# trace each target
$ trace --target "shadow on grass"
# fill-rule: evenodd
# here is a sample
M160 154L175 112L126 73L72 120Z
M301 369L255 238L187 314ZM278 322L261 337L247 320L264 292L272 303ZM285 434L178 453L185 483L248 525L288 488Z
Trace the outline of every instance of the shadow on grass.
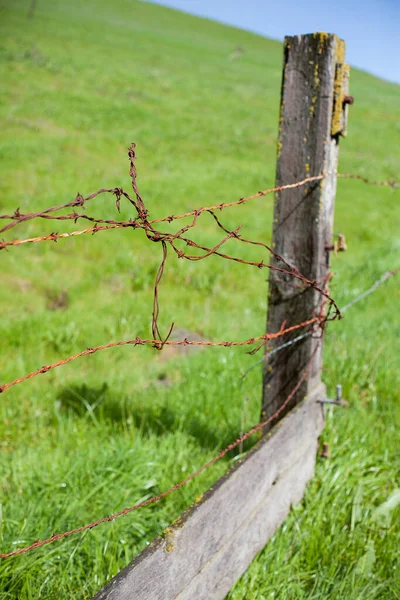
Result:
M176 432L183 432L195 439L199 446L216 451L234 440L239 434L233 431L229 431L228 427L216 429L208 424L206 415L193 411L191 415L168 406L164 401L165 393L157 395L157 389L148 392L151 401L146 404L146 396L142 391L138 398L133 401L120 394L113 392L105 382L97 387L82 385L76 385L65 388L58 394L57 398L60 403L61 410L78 418L91 421L95 424L108 423L123 427L129 426L139 430L142 435L151 435L162 436ZM247 449L254 444L248 442L243 445Z

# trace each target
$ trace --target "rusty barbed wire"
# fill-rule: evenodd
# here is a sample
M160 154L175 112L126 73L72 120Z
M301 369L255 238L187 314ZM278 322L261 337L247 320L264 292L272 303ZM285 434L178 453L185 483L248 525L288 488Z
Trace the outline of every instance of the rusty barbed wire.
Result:
M41 212L21 214L17 208L13 215L1 215L0 219L13 219L13 222L0 229L0 234L19 224L35 218L39 218L59 220L72 220L76 223L81 218L100 224L105 224L101 228L96 226L82 230L61 234L54 232L48 235L7 241L0 241L0 250L10 247L30 243L36 243L44 241L54 241L63 238L112 229L129 228L137 228L146 229L146 225L135 220L123 221L96 219L84 214L75 212L67 215L48 215L47 212L54 212L70 206L82 205L85 201L103 193L110 193L124 195L135 207L139 215L139 209L129 195L120 188L102 189L88 197L84 198L78 194L77 199L69 203L51 208ZM144 220L148 228L155 232L151 225L158 223L169 222L190 217L198 217L204 212L211 212L246 203L251 200L268 194L294 188L300 187L308 183L324 179L325 175L314 176L295 183L268 189L230 203L222 203L208 207L203 207L184 213L151 220ZM190 225L182 228L182 234L194 225ZM146 215L149 213L146 208Z
M92 529L106 522L111 522L136 510L157 502L181 488L191 481L222 458L228 453L250 438L253 434L261 430L280 416L292 399L306 378L308 374L316 354L320 345L320 341L316 346L299 380L278 410L274 414L264 421L255 425L244 434L223 449L215 456L186 478L163 492L148 499L111 515L97 520L90 523L59 534L55 533L49 538L42 540L38 540L26 547L18 549L8 553L1 553L0 558L3 559L13 557L22 554L81 532Z
M367 184L377 186L388 186L394 189L400 189L399 183L394 180L384 180L382 181L372 180L362 175L358 174L344 173L346 174L337 174L337 178L341 178L356 179L361 181Z
M76 222L80 217L95 222L95 227L73 232L63 233L53 232L45 236L39 236L20 240L0 241L0 250L13 246L44 241L56 241L60 239L77 236L88 233L93 234L110 229L130 228L135 229L139 228L144 230L149 240L157 242L165 242L170 243L178 257L194 261L201 260L213 254L228 260L232 260L261 268L265 267L275 271L277 266L254 261L248 261L217 252L218 248L230 238L225 238L213 248L207 248L198 244L187 238L183 238L183 234L195 225L200 214L207 211L211 214L221 229L228 231L220 222L213 211L241 204L258 197L271 193L296 188L309 183L319 181L325 178L326 174L306 178L298 182L268 189L230 203L223 203L208 207L203 207L178 215L172 215L158 219L148 220L149 212L144 203L137 186L137 172L135 164L136 155L134 142L128 149L128 154L130 162L130 174L136 201L131 198L122 188L101 189L85 198L79 194L72 202L50 208L40 212L26 214L21 214L18 209L11 215L2 215L0 218L11 218L13 222L0 229L0 233L5 231L19 223L38 217L64 220L72 219ZM83 206L85 202L103 193L113 193L116 197L116 208L120 211L120 200L123 195L135 209L138 215L135 220L123 221L96 219L87 215L74 212L68 215L56 215L49 214L67 207L78 206ZM245 239L238 235L236 230L227 234L245 243L263 246L288 268L288 275L298 278L324 295L319 286L303 277L269 247L263 243ZM193 215L193 222L173 234L158 231L154 229L153 223L170 222ZM198 256L189 256L173 244L177 240L181 240L188 245L204 251L205 254ZM369 184L397 186L394 181L374 181L357 174L339 174L338 177L359 179ZM157 304L157 287L155 287L154 308L153 313L158 315ZM158 284L162 277L165 260L163 260L158 273ZM152 330L157 330L157 323L153 321ZM336 314L340 317L340 310L335 305ZM334 304L333 299L329 298L330 302Z
M207 340L189 340L186 338L183 340L178 340L143 339L139 336L130 340L124 340L101 345L92 348L88 348L76 354L52 364L46 365L24 376L13 381L0 386L0 394L11 387L27 380L73 361L81 357L94 354L96 352L116 347L130 345L136 346L149 345L159 349L166 345L173 346L198 346L221 347L249 346L261 341L265 342L285 335L301 328L320 323L322 317L314 317L306 321L286 328L282 327L277 333L268 333L242 341L223 341L215 342ZM173 329L171 328L168 337Z
M230 203L223 203L208 207L203 207L178 215L172 215L159 219L148 220L149 213L140 194L137 183L136 154L134 142L128 149L132 187L135 195L135 200L121 188L102 188L86 197L78 194L73 201L36 212L23 214L17 209L13 215L2 215L0 218L13 220L0 230L0 234L19 224L35 218L70 220L76 221L81 218L94 222L94 226L78 231L62 233L53 232L46 236L0 242L0 249L6 249L11 246L40 241L56 241L60 239L89 233L93 235L100 231L125 228L142 229L150 241L162 243L162 259L156 275L153 298L152 327L153 340L142 340L138 338L125 342L114 342L100 346L95 349L90 348L68 359L41 368L11 383L0 386L0 393L15 384L56 367L98 350L125 344L150 344L160 350L167 344L177 344L177 342L167 342L173 327L173 323L167 336L163 339L158 324L160 310L159 301L159 287L164 271L167 258L167 243L178 257L191 261L198 261L214 255L224 259L259 268L268 268L286 275L300 281L301 285L314 288L329 304L326 317L319 315L319 327L323 328L327 320L342 317L339 308L327 290L327 281L321 282L312 281L302 275L297 268L287 262L269 246L262 242L247 239L239 234L240 226L233 230L227 229L216 215L214 211L242 204L251 200L269 193L292 189L324 179L326 174L309 177L294 183L268 189ZM75 212L67 215L54 215L53 213L69 207L84 206L86 202L104 193L113 194L116 198L116 207L119 212L121 197L126 198L136 211L138 217L125 221L96 219L88 215ZM199 216L205 212L210 213L218 227L227 235L211 248L197 243L185 235L188 231L196 226ZM276 260L276 264L268 264L263 261L252 261L230 255L220 251L221 246L233 238L245 244L256 245L266 249ZM154 224L172 221L192 216L192 221L174 233L160 231L154 228ZM396 185L393 181L379 182L370 180L360 175L342 174L338 177L358 179L376 185ZM189 254L175 246L178 241L201 252L197 255ZM243 342L202 342L203 345L247 345L249 341ZM262 336L256 339L263 341L255 350L256 352L268 338ZM330 316L330 309L334 308L334 315Z
M38 218L64 220L74 220L76 223L80 218L100 223L109 223L114 225L127 226L132 226L132 223L112 220L95 219L82 213L73 213L66 215L49 215L49 213L75 206L84 206L84 203L103 193L111 193L117 196L116 204L119 211L121 195L126 197L130 203L137 207L131 197L121 188L116 187L109 189L103 188L86 197L82 197L79 193L73 201L62 205L52 207L42 211L24 214L17 208L12 215L6 214L0 215L0 219L6 219L15 221L0 229L0 234L18 224L34 218ZM165 222L169 223L175 220L181 219L196 215L200 215L202 212L219 210L240 205L252 200L269 194L287 190L302 186L312 182L319 181L326 178L326 173L322 175L308 177L300 181L293 183L262 190L254 194L229 203L221 203L196 209L177 215L172 215L156 219L149 220L150 224ZM372 180L360 174L344 173L336 173L337 178L357 179L367 184L378 186L388 186L394 189L400 189L399 183L394 180L384 180L382 181ZM42 241L42 237L35 240ZM132 152L129 157L133 157ZM136 178L136 171L130 171L134 172ZM0 249L4 246L0 245ZM45 235L43 241L45 241Z
M92 234L109 229L119 229L127 227L137 227L136 223L128 224L124 224L120 224L106 225L102 226L96 225L93 227L78 231L62 233L53 232L45 236L41 236L23 239L17 239L7 242L3 240L0 243L0 249L6 249L10 246L15 246L28 243L32 243L44 241L53 241L55 242L60 239L79 236L88 233Z
M122 195L128 198L131 203L133 202L121 188L101 188L101 189L93 193L86 197L83 197L79 192L73 201L60 205L51 207L44 210L32 213L21 214L18 207L12 215L0 215L0 219L9 219L13 221L0 229L0 234L12 228L21 223L40 217L45 218L50 213L55 212L70 207L79 206L83 207L85 203L103 193L110 193L116 195L116 205L119 210L119 203Z
M261 363L267 363L270 357L284 349L293 345L307 338L312 336L313 332L310 330L302 334L298 335L293 338L266 352L264 356L251 365L241 376L241 380L245 379L249 373ZM342 307L340 308L341 314L345 313L350 308L355 305L366 297L374 292L386 281L391 277L400 274L400 268L393 270L387 271L368 288Z
M17 224L35 218L57 218L52 213L67 207L83 206L85 202L102 193L111 193L116 196L116 208L120 212L120 200L124 196L137 212L137 217L128 221L103 220L75 213L60 216L61 219L73 219L86 218L96 224L92 227L79 231L64 233L53 232L46 236L0 242L0 250L17 245L42 241L56 241L62 238L77 236L88 233L94 234L103 230L127 228L144 230L149 241L162 243L162 259L157 272L154 288L152 322L152 332L154 339L163 340L158 324L159 312L159 287L164 271L167 255L167 243L178 257L191 261L199 261L214 255L224 259L261 268L267 268L277 271L301 281L307 287L311 287L326 298L335 311L334 318L340 318L340 311L333 298L328 294L325 284L310 280L302 275L297 268L289 264L270 247L264 243L247 239L239 235L240 226L233 230L227 229L215 214L214 210L243 203L256 197L275 191L294 188L323 179L325 175L309 177L299 182L273 188L239 200L233 203L221 204L214 207L203 207L182 215L170 216L160 220L149 220L149 213L140 194L137 183L137 177L135 144L132 143L128 150L132 186L135 196L135 200L121 188L102 189L85 198L79 194L72 202L38 212L21 215L18 208L11 217L13 222L0 229L0 233L9 229ZM216 244L210 248L197 243L185 235L188 231L196 226L199 216L204 212L211 214L218 226L226 235ZM232 238L243 243L262 247L275 257L277 264L269 264L262 261L250 261L221 252L220 247ZM192 215L192 221L174 233L166 232L155 229L154 224L167 221L171 221ZM178 241L197 250L201 254L188 254L176 246Z
M119 201L122 196L126 197L130 203L134 206L139 215L146 215L146 221L148 213L147 209L140 209L130 196L121 188L113 188L109 189L103 188L89 196L83 197L78 193L77 197L72 201L63 205L55 206L38 212L21 214L18 207L12 215L0 215L0 219L9 219L14 221L0 229L0 234L11 228L19 224L35 218L66 220L72 220L76 221L81 218L92 220L87 215L75 212L68 215L50 215L47 213L52 213L69 207L80 206L84 206L85 202L103 193L110 193L117 196L117 209L119 209ZM325 175L317 175L319 176L308 177L296 183L279 186L264 190L230 203L221 203L207 207L203 207L177 215L172 215L148 221L151 224L166 222L170 223L173 221L194 216L198 216L204 212L223 209L243 204L254 199L276 192L303 186L310 182L319 181L325 178ZM136 168L132 168L132 162L136 157L135 151L130 149L135 145L132 144L128 152L131 163L130 175L135 177L135 187L137 191L136 179L137 175ZM124 225L124 222L117 221L114 224ZM143 201L139 195L142 205Z
M48 235L0 242L0 250L23 244L51 241L109 230L126 228L143 230L149 240L161 244L162 258L156 276L153 301L152 326L153 339L138 338L114 342L87 349L60 361L42 367L22 377L0 386L0 393L15 385L87 355L113 347L129 345L135 346L148 344L159 350L166 345L177 346L191 345L221 347L258 345L252 353L258 350L270 340L275 339L302 328L312 328L297 337L282 344L270 352L270 355L312 334L317 326L320 330L320 338L324 333L326 322L341 317L341 313L335 301L328 293L328 278L321 282L313 281L302 275L296 267L288 263L270 247L262 242L247 239L240 235L240 226L233 230L226 228L214 212L237 206L266 195L296 188L312 183L318 183L326 177L326 173L309 177L297 182L268 189L232 202L202 207L180 214L149 220L149 212L140 194L137 183L136 155L135 144L131 144L128 151L133 198L121 188L103 188L84 198L80 193L73 201L37 212L21 214L19 208L11 215L0 215L0 219L12 221L0 229L0 233L8 231L17 225L36 218L48 220L72 220L76 223L80 219L91 221L95 225L78 231L61 233L53 232ZM186 339L178 341L169 340L174 324L172 324L166 337L162 337L158 324L159 311L159 285L163 275L168 253L168 244L178 257L192 261L202 260L212 255L228 260L261 268L268 268L294 278L301 283L296 285L314 288L324 299L319 314L301 323L287 327L285 321L278 332L266 334L241 341L190 341ZM0 554L0 558L6 558L24 553L44 545L92 528L160 500L186 484L279 416L293 397L306 377L320 343L316 347L311 358L297 384L276 413L263 422L256 425L192 474L166 491L143 502L88 524L60 534L54 534L48 539L35 542L29 546L9 553ZM121 198L125 198L136 211L137 216L127 221L95 218L75 210L67 215L53 214L67 208L84 207L85 203L102 194L113 194L119 213ZM196 225L201 214L206 212L211 215L219 228L226 234L218 243L211 247L203 246L184 235ZM268 251L281 266L267 264L262 261L250 261L221 252L221 247L230 240L236 240L242 243L259 246ZM192 217L192 221L174 233L160 231L154 226L160 223L167 223ZM347 173L336 175L340 178L358 179L368 184L399 188L395 181L373 181L361 175ZM345 310L375 290L380 284L398 271L389 271L371 287L343 308ZM177 241L195 249L201 254L189 254L177 247Z
M213 255L220 257L224 259L259 268L265 268L282 273L300 280L305 284L314 288L320 293L325 296L327 295L321 288L316 281L312 281L306 278L294 267L290 265L279 255L264 243L256 241L248 240L238 235L239 228L231 232L217 244L213 248L209 248L196 243L192 240L177 234L158 233L158 238L151 241L160 241L169 242L179 258L183 258L190 261L198 261ZM245 243L262 246L277 258L277 260L288 266L288 270L261 261L251 261L218 252L218 250L224 243L231 239L236 239ZM109 229L134 228L143 228L143 224L139 224L135 221L120 223L102 226L96 224L93 228L89 228L79 231L59 234L53 231L50 235L20 240L4 241L0 242L0 250L5 249L9 246L14 246L31 242L44 241L52 241L56 242L59 239L81 235L87 233L95 234L95 233ZM181 240L187 245L204 251L204 255L188 255L174 245L175 240ZM329 301L333 303L338 316L340 317L340 312L333 299L329 297ZM183 230L187 230L191 226L186 226Z

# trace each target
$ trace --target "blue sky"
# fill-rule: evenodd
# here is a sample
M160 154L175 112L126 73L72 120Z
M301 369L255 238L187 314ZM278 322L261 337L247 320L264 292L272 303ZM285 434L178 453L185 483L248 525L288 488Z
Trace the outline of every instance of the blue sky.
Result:
M151 0L157 3L249 30L271 38L282 40L287 35L324 31L337 34L347 42L347 59L350 64L390 81L400 83L400 0L303 0Z

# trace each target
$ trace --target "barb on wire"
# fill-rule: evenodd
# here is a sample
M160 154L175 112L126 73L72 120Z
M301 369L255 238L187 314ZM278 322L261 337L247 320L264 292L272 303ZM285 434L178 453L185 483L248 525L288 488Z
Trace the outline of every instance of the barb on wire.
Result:
M144 222L147 222L148 211L145 206L137 186L137 171L135 163L136 155L135 149L136 145L135 143L132 143L128 150L128 154L130 161L130 171L129 173L131 177L132 185L136 198L136 204L132 201L138 213L139 218Z
M140 503L131 506L111 515L90 523L59 534L55 533L49 538L42 540L37 540L29 546L12 551L12 552L0 554L0 558L5 559L31 551L47 544L52 543L73 535L96 527L106 522L111 522L134 511L159 501L184 486L218 461L231 451L242 444L247 440L255 433L261 430L280 416L292 399L308 375L313 360L319 347L318 343L299 380L284 402L274 414L264 421L254 426L243 435L230 444L222 450L215 456L193 473L167 490Z

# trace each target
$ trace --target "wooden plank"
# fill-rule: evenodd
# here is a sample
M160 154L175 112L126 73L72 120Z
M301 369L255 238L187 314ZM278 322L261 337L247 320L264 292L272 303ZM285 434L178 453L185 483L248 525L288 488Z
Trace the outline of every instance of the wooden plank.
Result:
M256 554L266 543L282 522L293 504L301 499L306 483L313 476L318 439L323 426L323 419L320 405L317 400L325 397L325 388L321 384L318 389L280 422L269 435L265 437L197 502L167 529L162 538L158 538L95 596L93 600L186 600L222 600L235 582L246 569Z
M277 186L299 181L309 176L326 174L326 179L278 193L275 199L273 233L273 248L277 253L309 279L323 283L329 271L329 252L325 249L332 244L332 235L339 135L345 127L345 116L343 110L343 95L347 88L348 67L344 65L345 43L334 35L318 33L302 36L286 37L284 44L284 66L282 87L276 182ZM316 349L317 339L308 337L267 358L264 369L262 421L274 413L282 404ZM271 271L269 292L267 332L277 332L285 321L287 326L308 320L313 315L320 314L325 298L312 288L299 285L298 281L283 274ZM322 346L321 344L309 375L287 408L286 413L320 381ZM272 341L265 350L270 351L280 344L299 335L298 330L291 335ZM283 262L273 258L271 262L272 266L285 267Z

